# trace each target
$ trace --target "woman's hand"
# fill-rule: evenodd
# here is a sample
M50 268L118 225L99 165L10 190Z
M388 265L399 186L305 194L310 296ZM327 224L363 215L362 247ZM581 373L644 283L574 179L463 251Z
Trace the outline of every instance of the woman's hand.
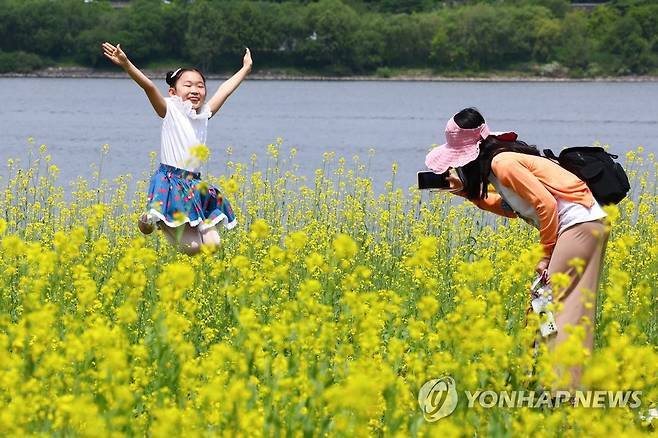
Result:
M448 172L447 180L450 186L450 190L456 193L460 193L464 191L465 188L463 183L457 172L457 170L451 167Z
M542 274L545 270L547 270L549 265L550 259L549 257L545 256L540 260L535 269L535 270L538 274Z
M108 42L105 42L102 44L103 54L114 63L119 66L125 69L129 66L129 61L126 55L120 47L118 43L116 47Z
M251 53L248 47L246 50L243 60L243 68L246 68L250 72L253 64L253 61L251 57Z
M460 190L450 191L447 193L451 193L454 195L460 196L463 198L464 198L468 199L468 193L466 190L462 189Z

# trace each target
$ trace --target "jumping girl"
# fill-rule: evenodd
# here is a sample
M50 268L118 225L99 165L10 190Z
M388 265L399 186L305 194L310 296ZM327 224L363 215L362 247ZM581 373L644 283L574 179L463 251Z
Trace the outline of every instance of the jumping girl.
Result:
M124 69L128 74L145 92L156 113L163 119L161 134L160 166L151 178L146 213L141 216L138 225L141 233L150 234L157 225L162 229L170 242L188 255L198 254L203 244L213 250L220 244L220 238L216 225L221 222L227 229L233 228L237 223L229 202L221 194L218 188L203 181L199 172L200 160L195 157L194 148L200 145L205 145L208 120L214 115L250 72L253 64L249 48L245 52L242 68L222 84L206 104L206 81L204 75L195 68L179 68L167 73L168 97L163 97L156 86L131 62L121 48L106 42L102 44L103 54L114 63Z
M592 352L595 323L596 297L600 270L608 235L607 227L602 220L606 215L582 180L552 161L540 156L538 149L518 140L514 132L491 133L481 114L471 107L461 111L448 121L445 131L447 142L431 151L426 158L425 164L436 173L448 172L452 192L466 198L480 208L509 218L520 217L539 229L544 255L535 269L539 274L547 270L549 280L555 273L567 273L572 280L558 298L564 305L562 311L555 316L558 333L548 340L548 349L552 350L567 339L568 333L560 328L569 325L584 325L587 334L582 346ZM570 369L572 387L579 388L582 371L581 366ZM586 264L580 273L569 262L576 258L583 260ZM490 182L497 193L487 193ZM459 166L462 172L464 182L455 170Z

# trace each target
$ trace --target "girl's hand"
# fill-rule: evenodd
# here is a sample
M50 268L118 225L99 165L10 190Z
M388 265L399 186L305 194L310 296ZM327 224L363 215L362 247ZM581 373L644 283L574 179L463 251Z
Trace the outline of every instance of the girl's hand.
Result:
M250 71L252 67L253 63L251 56L251 53L248 47L246 50L243 60L243 68L248 68L246 69Z
M103 42L102 47L104 56L123 69L145 92L151 104L158 115L163 119L166 114L166 102L158 89L149 78L136 67L128 58L118 43L116 47L108 42Z
M126 55L120 47L119 43L116 47L108 42L104 42L102 45L104 55L114 63L119 66L123 68L127 67L129 63L128 59Z

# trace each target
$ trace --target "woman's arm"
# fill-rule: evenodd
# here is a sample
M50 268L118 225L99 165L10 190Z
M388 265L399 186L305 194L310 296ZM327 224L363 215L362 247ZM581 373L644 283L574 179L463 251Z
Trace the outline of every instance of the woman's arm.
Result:
M235 90L250 72L253 64L249 48L247 48L243 60L243 67L230 78L221 85L213 96L208 102L211 111L213 116L218 111L228 98Z
M114 63L124 69L129 75L145 92L149 100L155 111L160 117L164 118L166 114L166 102L160 92L150 79L143 74L127 57L118 43L116 47L106 41L102 46L104 55Z
M451 170L448 174L447 178L453 194L460 196L468 200L481 209L492 212L499 215L511 218L515 218L517 217L516 213L512 210L503 206L503 198L497 193L490 194L484 199L470 199L465 191L463 183L461 179L456 171Z
M517 214L513 210L504 208L503 205L503 200L501 196L497 193L489 193L486 199L467 199L479 208L484 210L489 211L498 215L510 218L518 218Z
M503 198L497 193L489 193L486 199L469 199L465 190L460 191L454 192L454 194L462 197L469 201L479 208L493 213L502 216L510 218L518 218L517 214L512 210L503 207Z

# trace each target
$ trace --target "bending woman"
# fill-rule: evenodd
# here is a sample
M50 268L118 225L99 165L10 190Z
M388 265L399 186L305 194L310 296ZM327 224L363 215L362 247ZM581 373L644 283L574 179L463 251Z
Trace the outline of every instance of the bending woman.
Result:
M556 297L564 306L555 317L559 333L548 339L548 347L551 351L570 337L564 327L568 325L583 325L586 333L582 347L592 352L597 292L602 261L608 237L607 227L602 220L606 215L584 182L554 162L541 156L537 148L518 140L515 132L491 133L482 115L472 107L459 112L446 124L446 143L432 150L426 157L426 165L436 173L449 172L449 180L454 193L466 198L480 208L510 218L519 217L538 228L544 253L536 268L537 273L547 270L549 279L557 273L566 273L570 278L570 284ZM570 370L572 388L579 388L583 368L577 365ZM583 270L577 269L568 262L577 258L584 261ZM495 187L497 193L488 193L489 183ZM464 183L455 170L461 166Z

